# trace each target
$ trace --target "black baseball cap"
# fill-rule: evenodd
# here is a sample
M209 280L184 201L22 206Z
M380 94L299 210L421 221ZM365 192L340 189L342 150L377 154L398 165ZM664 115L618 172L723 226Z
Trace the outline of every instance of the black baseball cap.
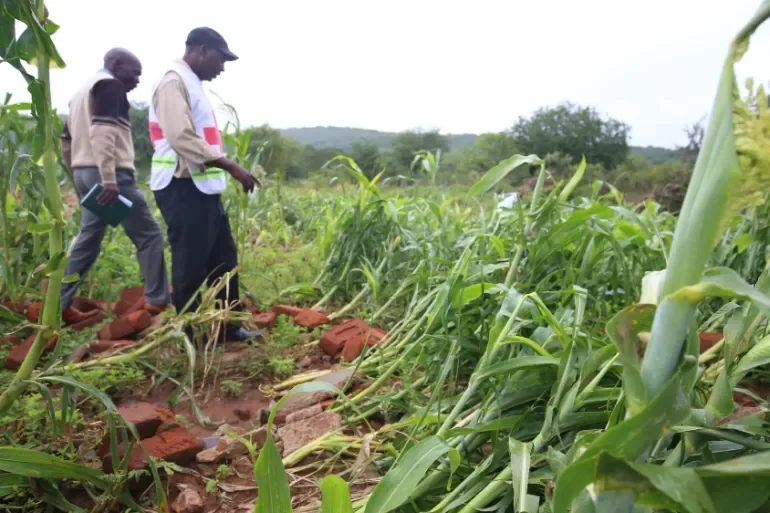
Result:
M192 46L205 46L220 51L225 57L226 61L234 61L238 59L238 56L229 50L227 43L221 35L213 29L206 27L200 27L192 30L187 36L186 44Z

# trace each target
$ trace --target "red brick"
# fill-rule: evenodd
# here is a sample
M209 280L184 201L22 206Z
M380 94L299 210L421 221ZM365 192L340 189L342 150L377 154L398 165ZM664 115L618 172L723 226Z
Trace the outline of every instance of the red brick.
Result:
M97 354L118 349L129 348L138 344L132 341L122 340L104 340L102 341L96 342L89 345L89 349L91 353Z
M311 330L329 323L329 319L325 314L307 308L301 310L294 318L294 322L298 325L307 329Z
M346 362L353 362L361 353L365 345L365 341L364 337L360 335L348 337L345 343L341 356Z
M124 288L121 292L120 300L124 302L132 304L143 298L145 294L145 290L143 286L136 286L138 287Z
M700 354L706 351L715 345L725 337L722 333L708 332L699 333Z
M4 343L14 346L16 346L21 345L24 341L24 340L17 336L13 335L8 335L2 339L0 339Z
M134 471L143 470L147 468L149 464L149 456L147 452L140 444L135 442L132 446L132 448L128 463L128 471ZM102 460L102 467L105 473L113 473L113 468L110 448L108 440L105 450L104 443L96 453ZM125 448L123 444L120 444L118 451L121 461L125 455Z
M99 338L103 340L118 340L126 338L134 333L133 327L130 321L126 318L121 318L112 322L100 330L98 334Z
M26 357L33 344L37 334L32 334L23 342L19 345L13 347L13 348L7 357L4 364L5 368L9 370L16 370L19 368ZM53 336L46 346L43 353L47 352L55 348L55 347L58 342L58 336Z
M78 323L70 325L69 328L73 330L78 331L97 325L105 320L105 314L99 310L98 312L92 315L86 319Z
M343 333L348 334L345 336L350 336L350 332L355 332L359 335L363 335L369 329L369 325L361 319L352 319L347 321L332 328L333 332L342 334Z
M262 329L272 329L274 326L278 315L274 312L266 312L254 315L253 320L258 327Z
M142 439L151 437L155 435L159 426L164 422L166 415L162 410L150 403L144 402L140 402L124 406L118 408L119 415L126 421L134 424L139 435Z
M26 316L30 323L37 323L40 317L41 309L42 311L43 304L39 302L31 304L28 308L26 312Z
M300 308L288 305L275 305L272 307L272 311L279 315L286 315L293 318L294 317L301 312L302 309Z
M194 461L196 455L204 449L202 441L183 428L176 428L159 434L142 442L142 445L149 455L159 459L172 462L182 466Z
M353 319L333 327L326 332L321 338L320 344L325 353L333 357L337 356L343 349L348 339L352 337L356 337L361 338L363 333L368 330L368 325L359 319Z
M342 335L330 331L323 335L320 340L320 346L327 355L334 357L341 352L344 347L346 340Z
M22 302L13 302L9 300L3 300L2 305L12 312L20 315L24 315L27 309L27 305Z
M116 302L118 303L114 303L112 307L113 313L117 318L122 317L128 313L132 306L132 303L121 301Z
M367 335L367 345L371 346L382 345L385 343L389 334L383 330L378 328L370 328L370 329Z
M138 310L127 315L126 318L130 323L133 329L134 333L137 333L144 330L149 327L152 323L152 315L148 311L141 309L143 310Z
M118 411L124 419L135 424L138 433L142 439L151 437L162 431L165 431L164 427L172 425L175 421L175 416L172 411L164 408L157 407L148 403L136 403L118 408ZM96 453L97 457L103 459L105 456L110 454L110 436L108 430L104 436L101 443L96 449ZM119 427L117 435L118 439L121 444L121 456L123 455L122 444L124 428ZM141 454L146 454L141 447L137 446L136 450L141 450ZM134 438L130 433L125 434L130 439ZM132 452L132 461L136 458ZM173 428L179 427L175 424ZM141 464L138 469L142 469Z
M86 313L93 311L102 310L99 303L88 298L77 296L73 298L72 305L75 309L81 312Z
M144 294L137 299L135 301L131 302L124 300L119 301L115 306L114 311L116 317L123 317L127 316L132 313L142 310L145 306L146 302Z

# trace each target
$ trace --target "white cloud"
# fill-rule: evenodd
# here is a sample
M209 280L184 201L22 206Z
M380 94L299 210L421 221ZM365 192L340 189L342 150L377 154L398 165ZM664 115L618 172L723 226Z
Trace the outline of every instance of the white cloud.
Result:
M683 142L683 127L708 113L730 39L758 6L759 0L649 0L640 3L621 0L539 0L478 0L472 3L431 0L358 1L346 0L285 0L277 2L174 0L136 0L129 4L106 0L49 0L51 18L63 27L54 39L68 67L52 74L53 100L58 110L66 110L67 100L83 79L99 67L106 49L123 46L140 56L145 70L142 83L130 96L133 101L148 101L150 86L170 59L181 56L188 30L205 24L221 32L241 60L228 64L226 72L208 86L237 108L243 123L267 123L277 127L329 125L395 130L417 127L439 128L446 132L499 131L541 106L566 101L590 105L631 125L633 144L671 146ZM768 28L761 29L740 70L767 83ZM0 84L21 100L25 85L7 65L0 67Z

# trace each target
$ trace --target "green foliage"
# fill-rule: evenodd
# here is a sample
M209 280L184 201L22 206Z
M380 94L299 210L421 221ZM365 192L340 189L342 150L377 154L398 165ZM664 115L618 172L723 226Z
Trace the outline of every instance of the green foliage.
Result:
M603 120L594 108L576 106L568 102L558 106L538 109L529 119L521 117L511 129L511 133L518 141L524 153L543 155L556 151L570 156L576 161L584 156L590 162L598 163L611 170L625 160L629 153L628 140L629 127L620 121L610 118Z
M382 170L383 164L380 149L374 142L353 142L351 146L350 157L355 160L364 172L368 179L372 179Z
M457 163L457 167L465 172L477 172L484 173L500 162L516 154L523 152L520 144L515 137L508 133L503 132L501 133L492 133L482 134L474 141L472 146L468 150L461 153L461 160Z
M422 132L420 131L408 131L400 133L393 137L390 148L386 156L387 168L390 174L409 174L412 167L412 163L416 155L422 150L433 152L440 150L443 152L449 151L449 138L435 130Z
M142 182L149 179L149 171L154 150L153 149L149 133L149 110L146 104L139 103L131 105L130 112L130 117L132 134L135 152L135 163L138 173L138 181Z
M240 382L232 380L223 380L220 385L220 388L223 394L227 397L231 397L235 398L241 396L243 393L243 386Z

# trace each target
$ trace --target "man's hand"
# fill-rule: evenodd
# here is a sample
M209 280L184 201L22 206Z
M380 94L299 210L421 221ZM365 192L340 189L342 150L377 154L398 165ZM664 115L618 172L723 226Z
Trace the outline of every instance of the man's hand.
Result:
M255 187L260 188L262 184L258 178L250 173L236 162L225 157L218 158L220 159L205 163L205 167L216 167L225 170L243 186L244 192L248 193L253 191Z
M96 200L99 205L108 206L112 206L118 199L119 194L119 190L117 184L111 183L103 184L103 189L101 193L97 196Z
M255 187L260 187L261 185L260 181L242 167L238 165L234 165L230 171L231 176L235 179L242 185L244 192L249 193L253 191Z

